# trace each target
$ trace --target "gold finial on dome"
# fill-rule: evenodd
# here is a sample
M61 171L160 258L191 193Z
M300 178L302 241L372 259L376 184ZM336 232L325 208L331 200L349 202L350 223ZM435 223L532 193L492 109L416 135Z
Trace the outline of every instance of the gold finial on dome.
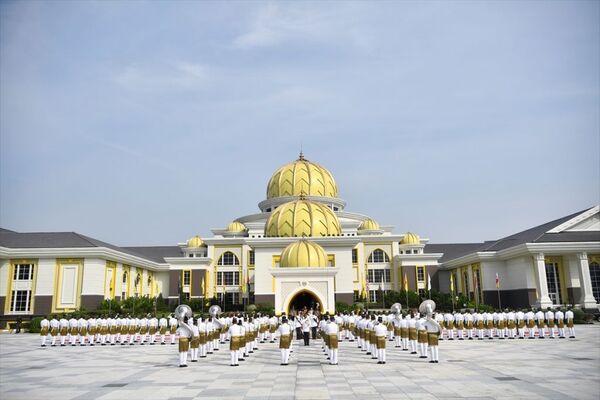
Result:
M401 245L417 245L421 244L419 235L416 234L411 232L407 232L404 236L400 242Z
M328 263L328 258L324 249L316 243L305 239L301 239L292 243L285 248L281 254L280 263L280 267L286 268L301 267L327 267Z
M328 236L337 236L341 234L341 230L339 221L335 213L326 205L308 200L295 200L281 205L274 211L271 214L265 225L265 237L292 237L315 236L319 237Z

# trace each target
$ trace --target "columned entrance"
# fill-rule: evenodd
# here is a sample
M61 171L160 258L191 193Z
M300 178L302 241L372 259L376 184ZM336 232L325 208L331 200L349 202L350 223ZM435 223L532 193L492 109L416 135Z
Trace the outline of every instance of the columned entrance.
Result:
M335 299L334 278L339 268L331 267L287 268L276 267L271 269L270 271L274 279L275 313L279 315L284 312L289 313L294 310L299 311L303 309L318 308L319 313L335 313Z

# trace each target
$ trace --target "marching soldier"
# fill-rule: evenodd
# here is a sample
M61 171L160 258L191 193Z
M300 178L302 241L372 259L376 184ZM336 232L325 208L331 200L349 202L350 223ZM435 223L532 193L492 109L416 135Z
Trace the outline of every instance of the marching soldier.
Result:
M348 326L347 333L347 338L350 342L354 342L355 341L355 337L354 333L356 326L356 317L354 312L352 312L348 315L347 322Z
M80 347L85 345L85 339L87 335L87 320L82 317L77 321L78 337L80 343Z
M118 315L117 315L113 318L108 318L107 323L110 335L110 346L114 346L118 335L120 334L120 330L119 323L120 320Z
M129 336L129 345L134 345L134 343L138 329L139 324L138 326L137 318L133 317L129 319L129 330L128 328Z
M95 339L97 331L97 323L95 318L90 318L87 322L88 337L88 341L90 344L90 346L94 346L95 342Z
M437 313L435 316L436 321L437 321L441 328L441 332L440 335L439 340L443 340L444 338L443 331L446 325L445 322L444 314L440 313Z
M328 337L329 353L330 365L338 365L338 342L339 328L335 317L331 315L330 321L326 328L326 332L325 332Z
M119 319L120 324L119 327L119 335L120 343L121 345L125 345L125 341L126 341L129 328L129 321L128 317L124 317Z
M554 339L555 338L554 331L554 327L555 323L554 318L554 312L549 308L547 308L547 310L545 314L545 319L548 327L550 338L550 339Z
M477 332L478 340L482 340L484 339L484 335L485 319L484 314L482 313L477 312L475 315L477 326Z
M282 322L278 328L278 333L280 338L279 342L279 346L281 354L281 365L288 365L289 363L290 350L292 330L290 326L286 317L282 317Z
M505 339L504 335L505 333L505 324L504 315L502 312L498 312L500 313L497 313L497 334L500 340L501 339Z
M367 352L368 356L370 354L372 359L377 359L377 346L376 337L374 329L377 323L376 318L374 314L372 314L368 323L367 324L367 339L368 347L369 351ZM387 327L386 330L387 333Z
M204 321L202 317L198 317L197 322L199 338L199 358L206 358L207 354L207 326L206 321Z
M444 316L444 320L448 336L448 340L454 340L454 315L450 313L446 313Z
M147 317L142 317L144 318L139 319L139 324L140 344L143 346L148 332L148 321ZM190 321L189 325L192 326L193 322Z
M179 334L179 344L178 348L179 352L179 367L187 367L187 360L189 348L189 340L193 333L192 329L188 323L188 317L184 317L184 319L180 322L180 326L176 330L176 334Z
M534 339L535 337L535 324L536 326L535 319L535 315L533 311L529 310L525 315L526 324L528 329L528 338L530 339Z
M423 324L427 332L427 344L431 352L431 358L430 363L439 363L439 347L438 338L442 329L435 319L433 319L431 315L432 313L429 308L425 322Z
M177 328L177 318L176 320L172 314L171 317L169 319L169 329L170 335L171 345L174 345L175 343L175 339Z
M408 324L409 338L411 350L411 354L417 354L418 345L417 340L418 339L417 326L416 316L411 312L411 313L408 317Z
M516 332L517 328L516 323L516 315L512 310L508 310L508 313L506 314L507 326L507 334L509 338L510 339L514 339L516 336Z
M374 337L375 344L378 362L378 364L386 364L386 340L385 342L387 332L388 332L386 324L383 323L383 318L380 316L377 321L378 322L373 328L372 337Z
M161 340L161 345L165 345L165 338L167 330L168 324L168 322L164 315L159 319L159 332Z
M565 328L564 319L564 315L563 311L559 308L554 314L558 328L559 338L564 339L565 337L565 331L564 326Z
M409 335L409 329L408 320L409 316L406 316L400 320L400 332L402 347L402 351L408 351Z
M474 320L474 316L471 312L466 312L464 316L464 318L466 330L468 340L473 340Z
M65 317L61 318L59 322L60 330L59 329L60 337L60 346L66 346L65 342L69 333L69 326L70 326L69 322Z
M394 329L395 346L396 348L400 348L402 344L402 334L401 330L402 320L402 315L400 314L396 314L392 320L393 329Z
M570 307L565 313L565 318L567 327L569 330L569 338L575 338L574 318L574 314Z
M158 329L158 319L154 316L151 317L148 323L149 327L149 337L150 345L155 345L156 333Z
M52 316L52 318L50 321L50 332L52 339L51 344L52 348L56 346L56 341L59 334L60 328L60 324L58 320L57 321L56 316Z
M545 315L543 311L539 310L535 315L536 318L539 337L539 339L544 339L545 337Z
M199 329L196 322L195 325L193 318L189 318L188 323L192 331L192 334L190 344L191 362L198 362L198 357L200 342L200 338Z
M46 347L46 343L49 332L50 322L47 318L48 317L44 316L40 323L41 346L42 347Z
M113 319L104 317L99 320L100 322L99 330L100 336L100 342L101 346L105 346L108 338L109 343L110 342L109 329L109 324L111 324Z
M76 344L78 333L78 320L76 319L72 316L69 320L69 337L71 346L75 346Z
M240 338L242 334L242 327L238 323L237 318L234 317L232 320L232 324L229 328L228 332L230 337L230 366L239 366L239 358Z
M464 316L462 313L458 312L454 314L455 322L455 324L457 332L458 340L464 340Z
M428 339L427 330L424 323L425 319L420 317L417 321L417 333L419 349L419 358L427 358L428 350L427 351L428 345Z
M524 339L525 323L525 313L521 310L515 313L517 331L519 339Z

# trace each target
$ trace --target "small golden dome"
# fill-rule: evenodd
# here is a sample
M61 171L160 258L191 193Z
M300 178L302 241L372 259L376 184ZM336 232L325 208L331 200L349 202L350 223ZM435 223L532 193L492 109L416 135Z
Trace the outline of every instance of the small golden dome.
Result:
M368 230L380 230L380 227L378 223L374 220L370 218L368 218L362 222L358 228L359 231Z
M306 240L299 240L287 246L281 254L280 263L280 267L288 268L295 267L326 267L328 264L328 259L324 249L316 243Z
M243 232L247 229L245 225L237 221L234 221L228 225L227 230L229 232L234 233Z
M402 245L416 245L420 244L420 237L416 234L409 232L407 232L402 239L400 243Z
M187 247L190 248L198 248L205 244L204 243L202 239L198 236L194 236L187 241Z
M301 152L299 159L291 163L287 164L276 170L269 181L267 188L267 199L278 197L291 196L299 196L303 194L306 196L337 197L338 193L337 186L331 173L324 167L306 160Z
M271 237L337 236L341 234L340 224L334 212L328 207L320 203L302 199L285 203L279 206L276 210L272 212L265 226L265 237Z

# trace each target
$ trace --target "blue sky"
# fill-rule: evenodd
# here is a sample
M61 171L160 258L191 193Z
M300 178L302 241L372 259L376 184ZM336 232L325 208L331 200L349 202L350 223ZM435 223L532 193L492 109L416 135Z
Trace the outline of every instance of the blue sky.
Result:
M368 215L400 232L412 230L436 243L490 240L591 206L600 202L600 3L595 1L471 2L161 2L157 1L63 2L1 2L0 7L0 226L19 231L75 231L119 245L173 244L226 225L234 218L257 211L257 203L264 199L267 181L276 168L297 158L301 142L307 157L332 171L348 210Z

